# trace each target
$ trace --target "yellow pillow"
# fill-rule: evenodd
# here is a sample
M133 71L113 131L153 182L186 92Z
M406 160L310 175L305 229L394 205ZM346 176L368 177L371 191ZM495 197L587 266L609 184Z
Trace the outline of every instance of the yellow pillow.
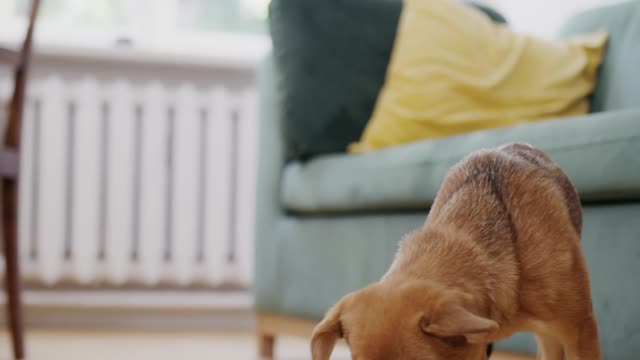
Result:
M394 48L385 83L380 93L373 113L359 142L350 145L349 152L362 152L414 141L445 136L483 129L505 126L547 118L588 113L588 97L595 85L597 68L601 64L608 33L602 31L563 41L544 41L522 34L514 33L504 26L493 23L487 16L465 5L452 0L406 0L401 18Z

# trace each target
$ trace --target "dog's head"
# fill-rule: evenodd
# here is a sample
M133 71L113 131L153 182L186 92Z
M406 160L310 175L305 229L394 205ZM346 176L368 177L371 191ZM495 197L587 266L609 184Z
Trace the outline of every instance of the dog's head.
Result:
M487 336L499 328L496 322L477 315L465 305L462 297L452 291L424 282L412 282L399 286L393 286L383 283L376 283L346 296L335 305L313 331L311 346L313 360L328 360L338 339L343 338L349 347L354 360L386 360L390 359L423 360L458 359L463 360L486 360Z

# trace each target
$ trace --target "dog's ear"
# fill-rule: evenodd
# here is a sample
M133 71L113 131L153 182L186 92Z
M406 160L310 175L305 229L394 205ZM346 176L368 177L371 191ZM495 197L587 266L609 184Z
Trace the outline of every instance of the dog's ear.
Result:
M311 346L312 360L329 360L332 352L336 343L342 336L342 327L340 318L342 311L342 302L340 302L327 312L325 317L314 329L312 335Z
M487 336L492 332L499 328L498 322L479 316L456 304L449 303L441 306L430 316L425 316L421 322L421 329L427 333L442 337L463 336L471 343L483 343L487 341Z

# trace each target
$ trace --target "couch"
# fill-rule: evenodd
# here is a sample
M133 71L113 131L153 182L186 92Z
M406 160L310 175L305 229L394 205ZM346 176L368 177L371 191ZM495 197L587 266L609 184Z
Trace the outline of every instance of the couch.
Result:
M471 151L515 141L528 142L544 151L563 168L578 189L584 208L583 247L590 271L594 306L597 316L604 358L613 360L638 359L640 352L640 279L635 277L640 270L640 70L640 1L634 1L588 11L575 16L560 30L559 37L606 28L611 32L607 52L592 99L591 112L583 116L542 121L512 127L475 132L458 136L418 142L363 154L332 153L303 159L287 158L277 71L270 55L262 65L259 76L261 99L254 294L261 354L270 357L276 336L290 334L307 335L313 323L322 318L327 309L346 293L377 280L388 268L401 236L422 224L442 180L449 168ZM535 344L530 334L518 334L495 345L498 349L535 355Z

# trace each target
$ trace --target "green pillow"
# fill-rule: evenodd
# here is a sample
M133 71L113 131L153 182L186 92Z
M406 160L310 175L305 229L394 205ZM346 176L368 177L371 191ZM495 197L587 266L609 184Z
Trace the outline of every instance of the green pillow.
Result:
M280 99L283 111L283 125L289 158L299 158L322 154L345 151L347 145L359 138L373 110L379 91L383 84L394 41L402 6L402 0L272 0L270 4L269 19ZM497 22L506 22L502 16L489 8L478 6Z

